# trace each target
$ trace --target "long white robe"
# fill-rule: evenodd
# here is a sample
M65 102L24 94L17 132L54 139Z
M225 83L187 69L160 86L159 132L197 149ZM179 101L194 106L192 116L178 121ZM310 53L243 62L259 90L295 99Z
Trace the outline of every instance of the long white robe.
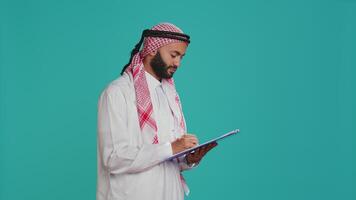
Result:
M135 90L130 76L126 73L109 84L102 93L99 99L98 108L98 115L97 182L97 200L141 200L145 199L150 200L184 200L184 193L182 183L180 177L180 171L192 168L192 166L188 166L183 158L178 161L163 161L167 158L172 155L171 142L183 134L176 117L172 114L177 108L167 100L167 96L171 95L169 90L162 86L160 82L146 72L146 77L150 93L154 111L154 115L158 129L159 144L153 144L145 143L139 125L136 105L135 102Z

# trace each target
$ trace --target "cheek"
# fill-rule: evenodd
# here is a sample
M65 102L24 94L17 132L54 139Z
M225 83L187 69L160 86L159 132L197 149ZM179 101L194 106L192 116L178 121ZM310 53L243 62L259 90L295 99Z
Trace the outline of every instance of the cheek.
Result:
M172 64L173 60L170 55L166 55L168 56L162 56L162 58L166 65L167 64L169 66Z

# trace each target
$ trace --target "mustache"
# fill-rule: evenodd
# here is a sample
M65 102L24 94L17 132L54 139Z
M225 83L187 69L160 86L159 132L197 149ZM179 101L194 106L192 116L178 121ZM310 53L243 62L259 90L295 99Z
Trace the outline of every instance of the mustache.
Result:
M176 70L177 70L178 67L176 66L167 66L167 69L171 69L172 68Z

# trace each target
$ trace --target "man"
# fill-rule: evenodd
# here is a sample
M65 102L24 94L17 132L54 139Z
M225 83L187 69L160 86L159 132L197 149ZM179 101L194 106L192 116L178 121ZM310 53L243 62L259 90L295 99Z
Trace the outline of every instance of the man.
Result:
M178 27L169 23L161 23L148 30L144 31L140 41L132 51L130 61L123 69L120 77L109 84L101 94L98 105L98 165L97 200L105 200L112 199L119 200L123 199L132 200L184 200L184 192L189 192L182 175L181 171L189 169L197 165L204 155L217 144L212 144L208 147L199 149L195 153L172 160L166 160L170 156L197 145L198 141L195 135L186 133L186 127L179 97L176 91L172 77L179 66L182 59L190 42L190 37L182 32ZM139 49L144 42L143 50Z

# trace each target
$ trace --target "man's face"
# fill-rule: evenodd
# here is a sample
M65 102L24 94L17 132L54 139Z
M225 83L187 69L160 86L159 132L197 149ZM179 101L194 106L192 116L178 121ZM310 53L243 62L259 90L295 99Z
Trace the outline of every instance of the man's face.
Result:
M177 43L172 43L164 46L159 49L156 54L152 59L150 63L150 66L151 64L153 70L157 77L167 79L172 78L175 72L180 65L180 63L185 53L187 47L186 43L179 42Z

